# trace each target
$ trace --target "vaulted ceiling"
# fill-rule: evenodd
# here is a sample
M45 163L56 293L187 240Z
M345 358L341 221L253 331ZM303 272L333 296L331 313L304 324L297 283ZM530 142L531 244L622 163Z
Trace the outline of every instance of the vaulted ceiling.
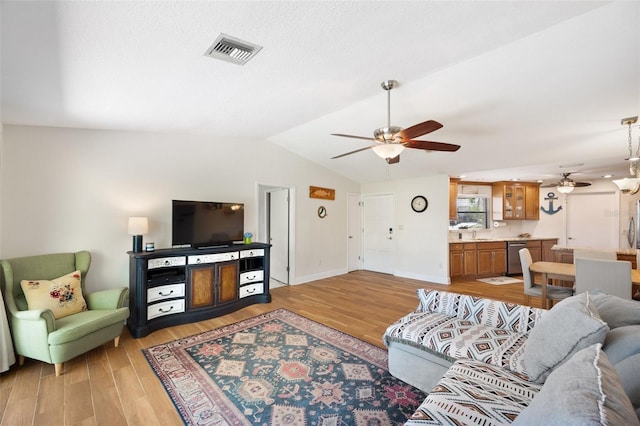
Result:
M153 1L51 1L1 1L1 80L2 122L8 124L209 134L213 143L253 139L276 144L361 183L441 173L477 180L495 180L512 178L556 180L561 172L580 171L579 180L596 179L605 173L626 174L627 130L619 120L640 113L640 1L353 1ZM380 83L391 78L400 83L391 93L391 125L406 127L432 118L445 126L421 139L459 144L463 147L454 154L405 149L398 164L388 165L369 150L331 161L332 156L367 146L367 141L329 136L337 132L371 137L373 130L387 124L387 100ZM202 55L221 32L264 47L243 67ZM635 129L634 150L639 142L640 129Z

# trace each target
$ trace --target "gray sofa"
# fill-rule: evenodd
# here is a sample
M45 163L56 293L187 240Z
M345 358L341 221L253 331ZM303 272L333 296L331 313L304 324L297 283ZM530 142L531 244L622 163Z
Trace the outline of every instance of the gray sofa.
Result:
M406 425L475 424L609 424L640 425L640 303L602 294L582 294L565 299L548 311L531 307L448 292L420 289L418 293L419 306L387 328L383 338L389 352L389 371L395 376L430 394Z

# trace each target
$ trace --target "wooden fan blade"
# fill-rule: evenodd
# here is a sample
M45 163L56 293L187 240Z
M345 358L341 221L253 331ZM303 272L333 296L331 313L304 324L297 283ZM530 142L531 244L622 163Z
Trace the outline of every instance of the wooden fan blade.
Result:
M346 137L351 138L367 140L372 141L375 139L372 137L365 137L352 135L344 134L330 134L333 136Z
M389 164L392 164L399 163L400 159L400 158L399 154L398 156L391 158L386 158L386 162Z
M429 141L424 141L410 140L404 145L409 148L428 150L433 151L442 151L453 152L457 151L460 147L460 145Z
M397 135L401 137L403 141L408 141L414 138L430 133L443 127L441 123L433 120L430 120L414 125L399 132Z
M331 158L331 159L335 159L350 155L356 153L369 149L376 145L371 145L373 146L369 146L362 148L349 152L339 155L332 157Z
M564 185L565 186L582 187L586 187L591 186L591 183L585 182L573 182L573 183L569 185L566 182ZM563 182L555 182L557 183L552 183L539 186L542 188L552 188L560 186L563 186Z

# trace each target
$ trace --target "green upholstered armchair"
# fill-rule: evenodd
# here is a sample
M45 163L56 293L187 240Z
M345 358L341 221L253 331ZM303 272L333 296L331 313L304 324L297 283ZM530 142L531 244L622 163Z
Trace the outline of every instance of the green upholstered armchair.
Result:
M123 287L89 293L85 291L84 281L91 262L91 254L85 250L75 253L59 253L1 260L2 274L5 287L4 298L13 341L21 365L24 361L24 357L40 360L55 365L56 376L61 375L63 363L111 340L118 346L120 336L126 319L129 315L129 310L125 303L128 289ZM29 310L21 285L21 280L53 280L71 273L80 270L82 291L88 309L83 311L56 319L50 309L37 309Z

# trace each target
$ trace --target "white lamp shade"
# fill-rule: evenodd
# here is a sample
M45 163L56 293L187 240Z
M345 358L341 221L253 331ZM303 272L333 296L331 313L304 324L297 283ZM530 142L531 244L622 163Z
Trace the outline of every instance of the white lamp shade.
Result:
M148 217L130 217L128 220L128 235L144 235L148 233Z
M564 194L568 194L572 192L574 188L574 186L567 185L565 186L558 186L557 189L560 193Z
M617 180L613 180L613 183L615 183L621 191L622 193L629 194L633 194L637 193L640 188L640 178L624 178Z
M382 144L378 144L372 148L375 153L380 157L384 159L397 157L404 149L404 145L395 143L386 143Z

